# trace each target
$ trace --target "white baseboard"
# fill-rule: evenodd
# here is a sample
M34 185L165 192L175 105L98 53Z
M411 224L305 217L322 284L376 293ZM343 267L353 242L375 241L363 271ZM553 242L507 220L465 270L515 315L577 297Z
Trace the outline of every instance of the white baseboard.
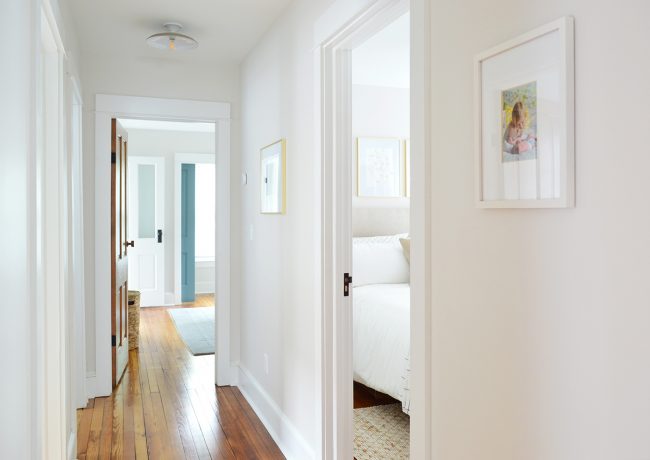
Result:
M164 300L165 306L169 306L174 305L176 304L175 299L175 294L172 292L166 292L164 295Z
M259 383L245 367L239 364L239 388L242 394L265 427L282 452L288 460L298 460L315 459L314 452L295 426L287 417Z
M68 441L67 448L67 459L70 460L75 460L77 457L77 435L76 431L73 431L70 436Z
M93 374L91 375L87 375L86 378L86 397L89 399L95 398L97 394L96 387L96 376L97 375Z

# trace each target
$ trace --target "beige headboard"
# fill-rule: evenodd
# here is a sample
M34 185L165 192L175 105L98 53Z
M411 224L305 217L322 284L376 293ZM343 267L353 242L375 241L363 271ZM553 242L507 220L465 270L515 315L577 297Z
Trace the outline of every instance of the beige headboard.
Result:
M359 237L370 236L391 235L403 233L409 233L409 207L400 206L398 207L366 207L357 205L353 207L353 237Z

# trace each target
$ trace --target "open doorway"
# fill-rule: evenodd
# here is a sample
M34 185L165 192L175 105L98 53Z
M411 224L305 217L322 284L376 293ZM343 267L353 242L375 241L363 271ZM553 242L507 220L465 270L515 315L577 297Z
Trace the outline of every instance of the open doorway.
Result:
M139 293L139 304L142 309L152 307L165 308L184 344L193 355L215 354L215 224L216 220L215 129L214 123L203 123L124 119L119 121L128 131L129 140L128 177L128 234L134 245L129 251L128 279L130 293Z
M424 0L377 0L368 2L360 9L350 8L348 14L336 19L329 15L321 17L316 75L321 93L321 103L318 107L321 130L321 229L322 241L320 282L322 287L321 304L322 399L323 457L350 458L355 452L355 417L352 408L360 400L354 381L361 383L370 391L370 406L393 405L400 419L406 410L405 436L401 438L407 446L397 452L370 452L376 458L430 458L431 388L430 256L431 219L428 151L430 147L430 59L428 48L430 4ZM355 53L369 47L374 37L396 25L402 18L408 26L409 45L402 57L408 56L408 101L408 136L389 132L387 127L362 133L358 133L359 96L355 94ZM386 353L399 355L397 341L407 338L408 356L403 358L404 366L383 364L384 378L390 375L389 369L402 375L404 385L396 391L378 381L377 375L363 375L363 357L356 356L360 343L355 344L355 329L362 326L356 324L359 290L372 286L401 285L404 296L394 296L392 313L403 307L401 334L397 322L384 328L384 341L393 340L393 347ZM374 79L394 75L394 69L376 71L391 60L385 46L375 57ZM393 128L396 122L390 119L397 106L395 102L366 114L367 119L387 120ZM366 322L366 335L377 343L376 316L373 311ZM401 211L381 209L387 200L402 201L406 214L399 217ZM375 162L358 168L359 151L365 151L366 160L375 157ZM390 303L389 295L375 295L376 303ZM359 194L363 195L369 211L362 210ZM371 285L361 272L376 278ZM359 252L366 251L365 270ZM377 246L382 246L383 256L377 256ZM398 197L372 196L387 193ZM384 160L376 162L379 151ZM404 163L398 168L400 155ZM369 106L379 102L370 99ZM371 218L378 212L382 217Z
M215 337L214 358L210 357L210 364L206 361L206 369L212 368L211 375L217 385L228 385L232 383L232 367L230 357L230 281L231 277L230 238L230 104L224 103L97 94L95 104L95 205L95 235L96 239L95 282L96 373L93 396L106 396L112 393L111 371L116 341L111 337L113 325L111 298L112 293L111 256L111 233L113 216L111 192L114 187L111 182L112 158L111 146L112 120L126 122L125 137L139 129L128 123L178 123L194 126L205 124L212 126L210 151L215 159L215 253L215 291L219 293L219 302L212 309L215 318L212 322ZM154 213L154 239L158 245L158 230L162 230L165 253L169 254L172 244L167 234L174 222L157 227ZM159 310L175 305L173 291L164 293L163 305ZM137 154L137 137L128 141L128 161ZM165 168L165 184L173 184L173 165ZM164 280L173 285L173 271L165 267ZM154 137L163 138L165 130L154 130ZM185 145L173 153L190 150L199 151ZM127 235L129 248L136 244L131 235ZM163 312L165 319L173 331L174 327L169 321L167 312ZM158 152L146 152L151 156L160 156ZM132 192L127 185L128 193L124 193L125 198ZM142 308L146 312L155 308ZM153 172L155 185L156 167ZM173 195L166 201L173 202ZM158 277L160 273L156 272L152 276Z
M353 156L351 164L353 191L351 198L352 270L352 331L354 455L357 460L409 458L410 421L409 379L410 345L410 252L409 223L410 201L409 179L410 95L410 16L408 12L382 27L379 31L351 49L351 138Z
M177 153L174 157L174 214L175 235L173 240L174 248L174 296L176 304L204 304L211 299L214 303L215 291L215 245L215 174L214 155L203 153Z

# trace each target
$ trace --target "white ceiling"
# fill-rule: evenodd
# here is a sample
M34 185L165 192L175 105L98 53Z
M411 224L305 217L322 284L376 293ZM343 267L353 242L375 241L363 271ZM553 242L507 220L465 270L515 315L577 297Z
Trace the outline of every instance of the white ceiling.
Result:
M186 122L165 121L132 119L120 119L120 124L126 129L154 130L167 131L196 132L215 133L215 127L214 123Z
M67 0L74 20L83 55L154 59L174 59L181 62L196 61L212 62L241 61L255 45L291 0ZM198 49L181 52L154 49L145 44L145 39L152 34L164 31L161 25L166 22L178 22L184 25L182 32L195 38L199 43Z
M409 88L410 84L410 14L406 13L353 50L352 75L353 84L373 86L405 88Z

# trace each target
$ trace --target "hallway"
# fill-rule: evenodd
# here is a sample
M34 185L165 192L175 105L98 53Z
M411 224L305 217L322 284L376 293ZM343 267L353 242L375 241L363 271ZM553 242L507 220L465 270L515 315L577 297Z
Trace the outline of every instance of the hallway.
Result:
M117 458L186 459L280 459L284 458L277 446L238 389L233 387L214 388L214 355L193 357L179 337L165 308L147 308L141 310L140 337L140 350L130 352L129 366L119 386L110 397L91 400L87 408L77 411L78 433L78 459Z

